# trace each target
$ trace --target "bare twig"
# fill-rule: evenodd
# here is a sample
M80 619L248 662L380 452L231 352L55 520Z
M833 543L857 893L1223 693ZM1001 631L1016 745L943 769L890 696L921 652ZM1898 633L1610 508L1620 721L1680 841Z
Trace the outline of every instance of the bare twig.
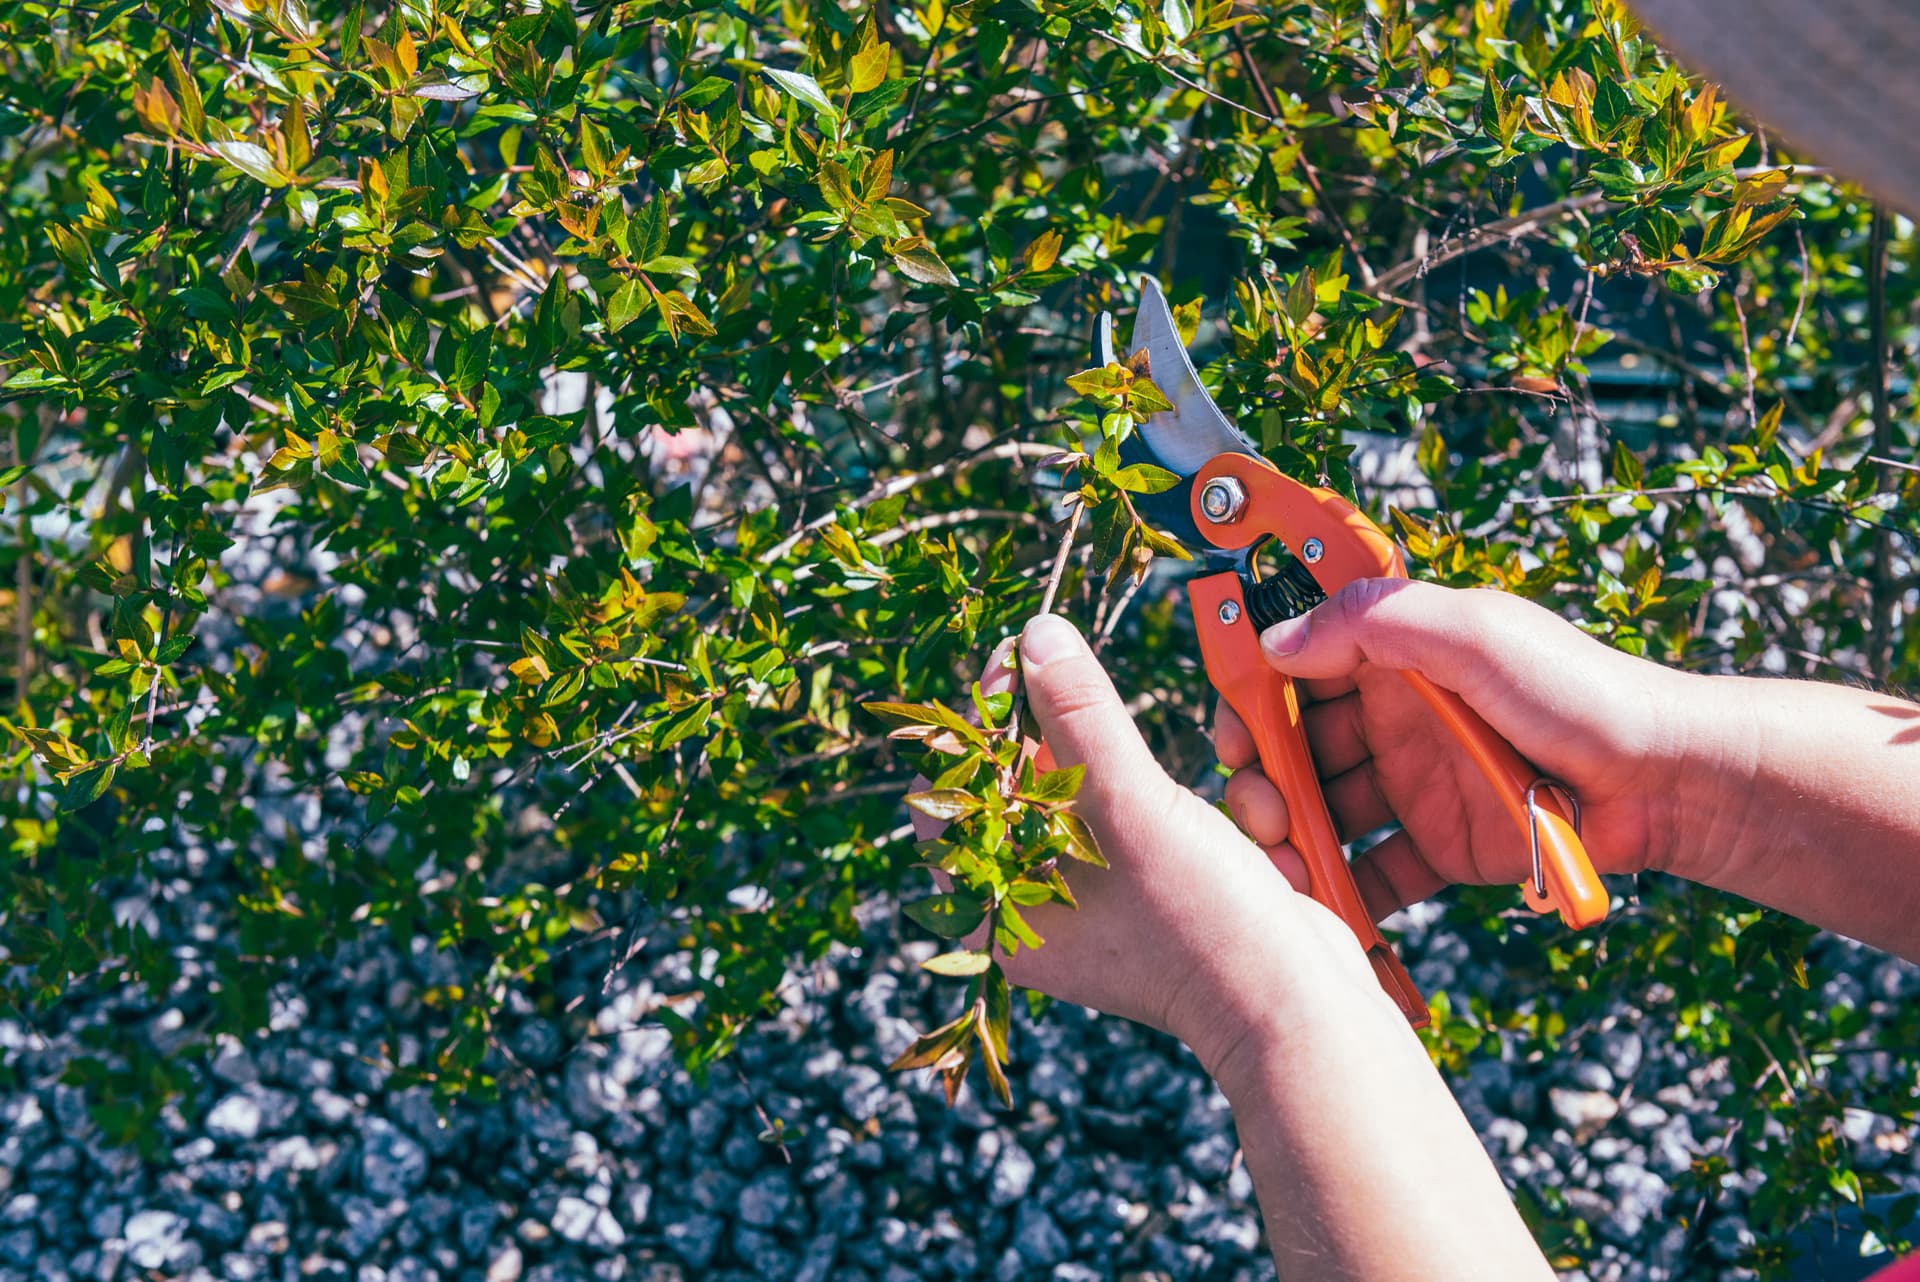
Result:
M1782 350L1791 347L1803 316L1812 287L1810 258L1801 226L1796 221L1794 228L1801 269L1801 281L1795 310L1782 343Z
M851 504L855 509L864 508L899 494L907 492L928 481L939 479L968 467L1001 459L1050 457L1062 452L1059 446L1027 441L1009 441L949 459L921 471L896 477L872 489ZM771 564L785 557L800 540L835 521L836 513L830 510L806 522L793 533L760 556L760 564Z
M251 237L270 205L275 193L270 187L261 196L242 228L233 246L220 265L218 274L223 277L232 269L241 253L245 250Z
M904 523L877 535L868 541L877 547L883 547L923 531L982 521L1006 521L1036 526L1043 524L1042 519L1030 511L975 508L966 508L947 512L930 514Z
M155 711L158 691L161 683L159 670L154 670L147 693L144 726L140 752L150 758L153 752ZM165 648L170 636L172 624L172 584L169 582L166 602L162 609L162 620L156 644L156 654ZM177 568L179 551L179 534L176 529L171 545L168 573L171 579Z
M1318 170L1307 158L1303 147L1296 159L1303 177L1315 197L1319 209L1341 240L1358 269L1363 286L1370 287L1375 283L1375 274L1349 225L1328 197L1321 183ZM1298 143L1297 135L1283 126L1280 106L1259 70L1250 46L1239 28L1234 27L1232 35L1242 66L1260 98L1270 122L1281 126L1291 142Z
M1756 404L1756 377L1749 328L1741 296L1742 290L1737 284L1729 293L1740 335L1744 366L1743 403L1747 413L1749 430L1755 433L1758 429L1758 418Z
M1607 196L1601 191L1590 191L1558 200L1478 227L1462 235L1444 239L1422 257L1405 261L1379 273L1374 286L1380 290L1392 290L1431 271L1438 266L1501 241L1513 241L1536 233L1565 217L1600 207L1607 203ZM1825 180L1829 171L1816 166L1796 170L1795 177L1803 181ZM1733 179L1744 179L1772 169L1748 168L1733 171Z
M1145 578L1130 578L1119 599L1115 600L1098 627L1091 646L1097 656L1110 639L1126 610L1145 583Z
M1038 611L1039 615L1052 613L1066 564L1074 544L1085 505L1077 500L1072 502L1065 530L1056 551Z
M762 1126L763 1134L774 1136L772 1141L779 1151L784 1162L790 1166L794 1163L784 1139L779 1138L782 1133L781 1128L777 1127L763 1105L759 1094L737 1062L730 1060L739 1083L746 1092L752 1107Z
M1085 505L1076 498L1071 505L1065 529L1056 549L1037 615L1052 614L1068 559L1074 546ZM1009 737L1018 740L1025 702L1024 683L1020 673L1016 669L1012 686L1010 711L1006 731ZM1017 769L1018 761L1017 755L1013 766Z
M1868 302L1872 365L1870 377L1874 431L1872 454L1885 460L1894 454L1894 427L1889 385L1889 345L1886 290L1891 218L1884 205L1874 204L1870 231L1868 277ZM1896 585L1893 564L1894 546L1890 533L1882 531L1875 540L1874 579L1871 627L1872 667L1884 682L1890 674L1895 651L1894 616L1899 592ZM1895 488L1890 470L1883 468L1885 489Z
M603 996L611 991L613 980L646 943L647 933L639 929L647 905L643 896L623 923L617 943L602 981ZM655 858L662 858L673 848L690 799L701 774L707 766L706 744L703 740L699 748L699 760L690 778L683 775L680 781L679 799L660 842ZM676 766L681 759L680 748L675 746Z
M1188 77L1163 63L1148 57L1147 62L1180 83L1210 99L1230 108L1270 124L1276 123L1274 117L1222 95L1203 84ZM1103 31L1093 30L1091 34L1118 48L1137 54L1142 51Z

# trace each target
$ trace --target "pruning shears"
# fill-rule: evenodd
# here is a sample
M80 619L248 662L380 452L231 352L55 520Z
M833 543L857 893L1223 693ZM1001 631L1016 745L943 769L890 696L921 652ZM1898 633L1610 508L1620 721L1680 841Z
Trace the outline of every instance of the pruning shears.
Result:
M1250 729L1265 773L1286 798L1290 843L1306 863L1311 896L1344 920L1364 948L1381 985L1416 1028L1429 1022L1427 1005L1364 905L1326 803L1305 733L1295 683L1263 661L1258 638L1265 627L1308 610L1350 582L1367 577L1407 577L1400 550L1379 526L1337 493L1282 475L1224 415L1201 384L1158 283L1145 277L1129 350L1136 370L1140 363L1172 408L1151 414L1122 443L1123 461L1155 463L1181 477L1179 484L1157 494L1132 496L1138 514L1204 555L1205 569L1186 583L1198 642L1210 682ZM1525 903L1536 913L1556 912L1569 927L1583 928L1604 919L1610 902L1580 838L1578 800L1566 786L1542 775L1457 696L1415 671L1401 674L1470 756L1498 796L1531 852L1531 877L1522 886ZM1111 316L1102 314L1095 337L1096 360L1103 366L1128 359L1114 350ZM1284 568L1262 577L1254 556L1271 541L1292 555Z

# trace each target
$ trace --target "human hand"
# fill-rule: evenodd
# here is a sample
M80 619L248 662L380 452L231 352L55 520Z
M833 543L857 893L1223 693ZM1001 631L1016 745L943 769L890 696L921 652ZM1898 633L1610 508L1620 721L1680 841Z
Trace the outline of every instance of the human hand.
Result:
M1057 765L1086 767L1073 808L1092 827L1109 867L1074 866L1068 875L1079 908L1050 904L1024 910L1046 943L1001 960L1009 981L1160 1028L1186 1041L1231 1103L1275 1257L1305 1278L1552 1278L1494 1169L1395 1003L1381 990L1352 932L1338 917L1291 886L1282 866L1304 875L1297 856L1276 839L1271 861L1224 814L1172 780L1154 761L1101 667L1076 630L1056 616L1030 622L1021 641L1022 681L1045 745ZM1008 688L1010 675L996 663L981 683L987 693Z
M1457 694L1540 771L1570 787L1580 802L1583 840L1598 872L1615 873L1670 868L1686 836L1680 772L1705 707L1717 697L1710 683L1613 650L1542 607L1502 592L1457 590L1394 578L1353 582L1307 614L1269 628L1262 638L1262 654L1274 668L1297 679L1308 700L1303 719L1331 813L1344 841L1397 821L1403 828L1354 860L1355 881L1376 918L1426 898L1450 884L1521 883L1531 872L1528 842L1465 751L1400 674L1412 669ZM1223 702L1216 720L1216 750L1234 774L1227 787L1228 805L1245 830L1264 847L1284 843L1288 824L1285 801L1259 768L1252 736Z
M1101 666L1077 631L1064 619L1046 614L1029 623L1020 646L1023 686L1048 751L1060 767L1087 767L1074 808L1093 830L1110 867L1074 866L1068 877L1079 908L1048 904L1024 911L1045 944L1001 961L1010 982L1166 1030L1190 1046L1213 1073L1252 1030L1264 1030L1292 998L1343 1006L1350 1012L1378 1009L1389 1023L1405 1023L1377 985L1352 933L1338 918L1294 889L1282 867L1306 885L1299 858L1279 841L1270 860L1220 811L1170 778L1154 760ZM981 683L987 694L1006 688L1012 675L995 663Z

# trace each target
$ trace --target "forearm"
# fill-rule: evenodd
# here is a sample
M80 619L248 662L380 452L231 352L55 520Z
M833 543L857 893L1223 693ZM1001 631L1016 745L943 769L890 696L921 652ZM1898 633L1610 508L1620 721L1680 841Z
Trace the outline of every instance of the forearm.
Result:
M1719 887L1911 959L1920 959L1920 705L1886 695L1821 683L1749 678L1696 678L1704 692L1672 824L1677 843L1666 866L1672 872Z
M1502 1282L1513 1278L1539 1282L1552 1276L1486 1153L1403 1017L1379 990L1356 952L1352 959L1360 977L1296 986L1303 991L1276 994L1266 1015L1212 1067L1230 1103L1280 1276L1288 1281L1343 1279Z

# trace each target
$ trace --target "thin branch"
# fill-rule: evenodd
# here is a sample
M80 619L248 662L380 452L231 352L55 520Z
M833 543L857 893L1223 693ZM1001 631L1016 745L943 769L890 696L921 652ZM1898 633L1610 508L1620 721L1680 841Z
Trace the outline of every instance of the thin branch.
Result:
M975 508L966 508L947 512L930 514L901 524L874 537L868 541L877 547L883 547L924 531L982 521L1006 521L1036 526L1044 525L1042 518L1030 511Z
M1375 283L1375 274L1348 223L1328 198L1319 178L1319 173L1301 147L1297 162L1320 210L1341 240L1357 267L1363 286L1370 287ZM1297 135L1285 126L1277 100L1258 69L1251 48L1237 25L1232 30L1232 37L1244 70L1259 96L1271 122L1282 127L1290 142L1299 143Z
M1065 529L1056 549L1037 615L1052 614L1067 562L1073 549L1079 527L1086 505L1077 499L1072 501ZM1025 703L1024 682L1017 669L1012 684L1010 709L1006 733L1017 741L1020 735ZM1017 754L1012 769L1018 769ZM1003 785L1011 781L1003 778Z
M258 200L241 230L233 246L220 265L217 274L223 277L231 271L239 256L246 248L250 239L270 205L275 193L270 187Z
M1756 401L1756 377L1749 328L1739 285L1728 292L1739 330L1744 366L1743 402L1747 413L1749 432L1758 432L1758 419Z
M1920 466L1911 463L1903 462L1875 454L1868 454L1865 460L1883 467L1920 475Z
M1093 652L1098 656L1112 636L1122 616L1146 582L1145 578L1134 578L1130 576L1127 585L1122 594L1113 604L1097 629L1092 644Z
M1216 102L1266 123L1273 124L1277 123L1274 117L1224 96L1149 56L1146 61L1152 66L1189 88ZM1090 33L1104 41L1128 52L1139 54L1140 50L1103 31L1094 30Z
M1804 314L1808 298L1812 291L1811 268L1810 258L1802 228L1796 220L1794 228L1801 270L1801 281L1795 310L1782 344L1782 351L1791 347Z
M1038 442L1010 441L951 458L921 471L893 478L869 491L851 503L852 508L860 509L909 491L926 482L939 479L966 468L992 461L1015 458L1043 458L1061 454L1061 447ZM836 518L836 512L830 510L805 522L789 536L760 556L760 564L772 564L782 559L806 536L832 523Z
M1052 613L1066 564L1074 544L1086 504L1076 500L1071 503L1071 508L1066 527L1056 551L1038 611L1042 615Z
M1598 208L1609 202L1605 193L1595 190L1564 198L1478 227L1460 236L1444 239L1424 256L1400 263L1379 274L1374 284L1378 290L1392 290L1452 260L1499 242L1517 240L1536 233L1568 216ZM1818 166L1796 170L1796 178L1804 181L1825 180L1829 171ZM1734 170L1731 176L1738 181L1773 169L1756 167Z
M1884 205L1874 203L1870 231L1868 274L1868 303L1872 366L1870 376L1874 430L1872 454L1884 459L1894 455L1894 428L1889 383L1890 358L1886 296L1891 218ZM1892 537L1884 531L1875 541L1874 578L1871 627L1872 667L1884 682L1890 675L1895 652L1894 617L1899 592L1895 583ZM1897 488L1889 470L1883 468L1884 488Z

